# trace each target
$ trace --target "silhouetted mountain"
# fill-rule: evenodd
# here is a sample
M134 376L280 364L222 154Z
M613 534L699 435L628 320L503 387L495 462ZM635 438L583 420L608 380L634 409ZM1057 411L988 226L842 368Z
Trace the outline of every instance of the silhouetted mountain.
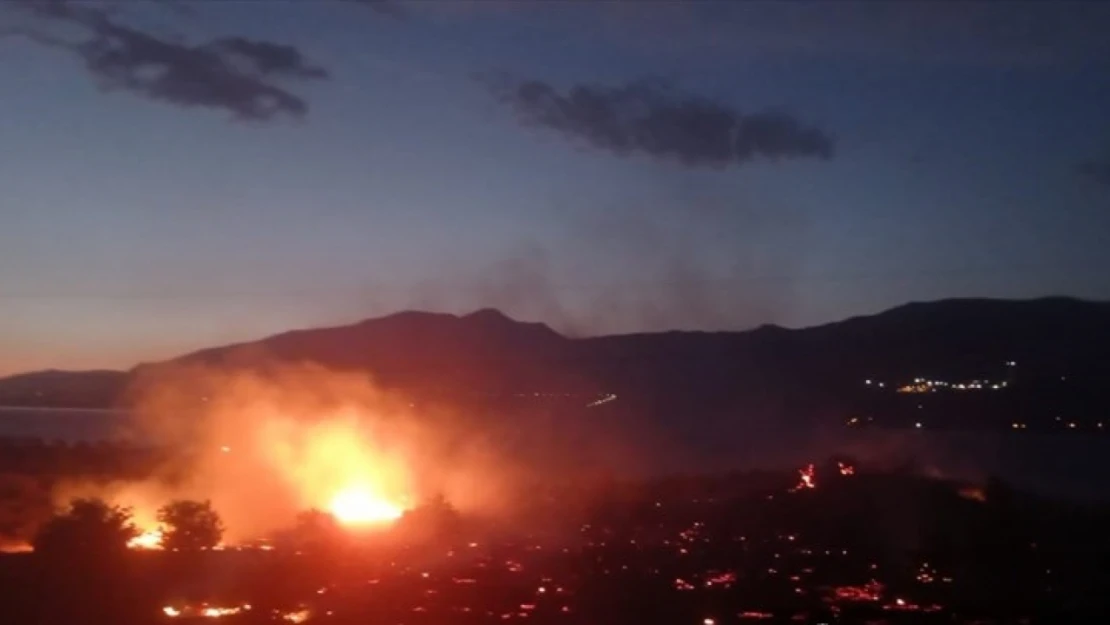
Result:
M557 375L554 369L536 370L536 363L547 363L563 357L572 342L540 323L518 323L495 310L483 310L464 316L437 313L403 312L346 326L286 332L254 342L203 350L163 363L141 366L139 370L169 365L200 364L228 367L252 367L275 362L310 362L341 370L364 370L372 374L377 383L389 387L457 392L462 390L499 393L562 384L546 376Z
M163 363L139 366L132 374L170 365L199 364L252 368L269 363L310 362L341 370L366 371L385 387L443 398L555 395L572 397L575 405L585 406L587 398L616 394L621 401L606 403L606 412L622 411L640 418L696 423L698 428L733 422L788 424L841 418L862 406L889 411L896 397L877 408L864 387L865 378L901 384L916 377L943 380L1007 377L1025 382L1064 377L1081 384L1057 395L1101 402L1100 389L1110 370L1110 304L1058 298L1023 301L968 299L909 304L878 314L795 331L770 325L743 332L669 332L570 339L542 324L517 322L492 309L463 315L405 312L341 327L292 331L252 342L203 350ZM86 373L89 384L118 389L121 374ZM12 378L0 381L0 390L11 388Z

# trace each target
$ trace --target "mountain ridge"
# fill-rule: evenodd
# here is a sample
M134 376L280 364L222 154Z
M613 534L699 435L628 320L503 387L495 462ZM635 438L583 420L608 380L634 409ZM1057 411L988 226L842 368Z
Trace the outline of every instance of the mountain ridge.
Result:
M286 362L312 362L334 369L369 373L382 386L424 396L510 395L543 391L571 395L619 393L624 407L645 413L764 414L818 416L846 411L845 395L865 378L903 379L917 375L952 376L984 375L1005 361L1022 360L1023 372L1085 371L1096 377L1107 370L1102 354L1110 352L1110 303L1061 297L1022 300L967 298L909 303L874 314L803 328L787 328L766 325L744 331L670 331L567 338L543 323L517 321L489 307L462 315L406 311L345 325L292 330L249 341L203 349L103 377L103 389L60 404L120 397L131 378L165 367L195 364L247 368ZM36 379L34 373L0 380L0 403L11 403L13 378L23 386ZM64 380L53 393L64 396L66 385L92 376L52 373L37 381Z

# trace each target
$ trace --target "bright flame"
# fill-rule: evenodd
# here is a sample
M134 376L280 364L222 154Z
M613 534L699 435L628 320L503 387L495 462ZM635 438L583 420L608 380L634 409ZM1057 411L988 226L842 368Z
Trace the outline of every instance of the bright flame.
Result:
M143 531L140 534L128 541L127 546L133 549L147 549L149 550L162 548L163 533L160 528L156 528Z
M309 616L308 610L301 609L296 611L284 613L281 619L297 624L305 622Z
M330 503L330 510L337 520L345 524L353 525L376 524L385 523L399 519L404 511L403 507L377 496L370 490L355 486L347 488L337 493Z
M7 542L0 538L0 553L25 553L33 551L33 547L29 543L22 541L17 541Z
M201 615L208 618L217 618L237 614L242 610L238 607L227 608L221 607L206 607L201 611Z
M158 534L158 507L179 499L210 501L228 529L222 538L228 546L265 538L294 524L297 513L311 509L330 512L344 525L383 525L397 519L419 498L417 483L447 482L435 490L456 491L471 478L445 468L459 463L437 452L443 431L426 427L420 417L378 390L361 375L345 375L311 367L291 367L267 376L202 369L167 372L148 380L139 403L136 436L183 452L145 481L103 483L80 480L58 486L52 496L59 507L76 498L96 497L133 510L133 522L141 534L129 543L135 549L159 549L164 539ZM193 411L198 394L209 398L197 418L182 421L179 416L185 408ZM484 461L484 454L468 448L463 463Z
M161 611L166 617L175 618L184 616L191 617L199 617L215 619L239 614L245 611L249 611L252 607L248 604L244 604L240 606L225 607L202 604L200 607L184 606L181 609L173 606L164 606Z

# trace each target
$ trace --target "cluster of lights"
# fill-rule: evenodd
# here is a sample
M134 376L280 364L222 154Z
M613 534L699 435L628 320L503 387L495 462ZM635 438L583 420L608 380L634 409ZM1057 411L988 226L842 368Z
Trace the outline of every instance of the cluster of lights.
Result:
M908 394L933 393L943 390L955 390L959 391L970 390L1001 390L1008 387L1008 381L992 382L978 379L967 382L952 383L940 380L931 380L923 378L915 378L912 383L900 386L895 391L899 393Z
M942 380L933 380L919 377L914 379L911 383L901 385L896 387L896 392L907 394L934 393L943 390L954 390L958 391L973 390L1001 390L1008 387L1008 381L993 381L977 379L959 382L950 382ZM885 382L869 379L864 379L865 385L871 387L886 388ZM1005 366L1009 368L1016 367L1016 361L1004 361Z
M1062 417L1058 416L1054 420L1054 421L1067 429L1074 430L1079 429L1084 425L1076 421L1070 420L1065 422ZM1012 429L1026 429L1026 424L1018 422L1015 422L1011 424ZM1105 430L1105 422L1100 421L1093 424L1094 428L1098 430Z

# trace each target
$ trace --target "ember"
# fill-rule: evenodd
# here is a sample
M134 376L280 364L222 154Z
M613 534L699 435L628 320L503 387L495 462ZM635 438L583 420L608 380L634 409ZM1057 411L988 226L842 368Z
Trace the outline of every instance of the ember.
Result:
M309 618L310 614L308 610L304 609L290 612L282 614L282 619L289 622L297 624L305 622Z
M836 601L859 602L876 602L881 599L881 595L884 589L883 585L877 581L872 580L861 586L842 586L834 589L834 595L829 599L835 599Z
M816 487L815 476L815 465L811 463L799 470L799 483L790 490L790 492L795 492L807 489L812 489Z

